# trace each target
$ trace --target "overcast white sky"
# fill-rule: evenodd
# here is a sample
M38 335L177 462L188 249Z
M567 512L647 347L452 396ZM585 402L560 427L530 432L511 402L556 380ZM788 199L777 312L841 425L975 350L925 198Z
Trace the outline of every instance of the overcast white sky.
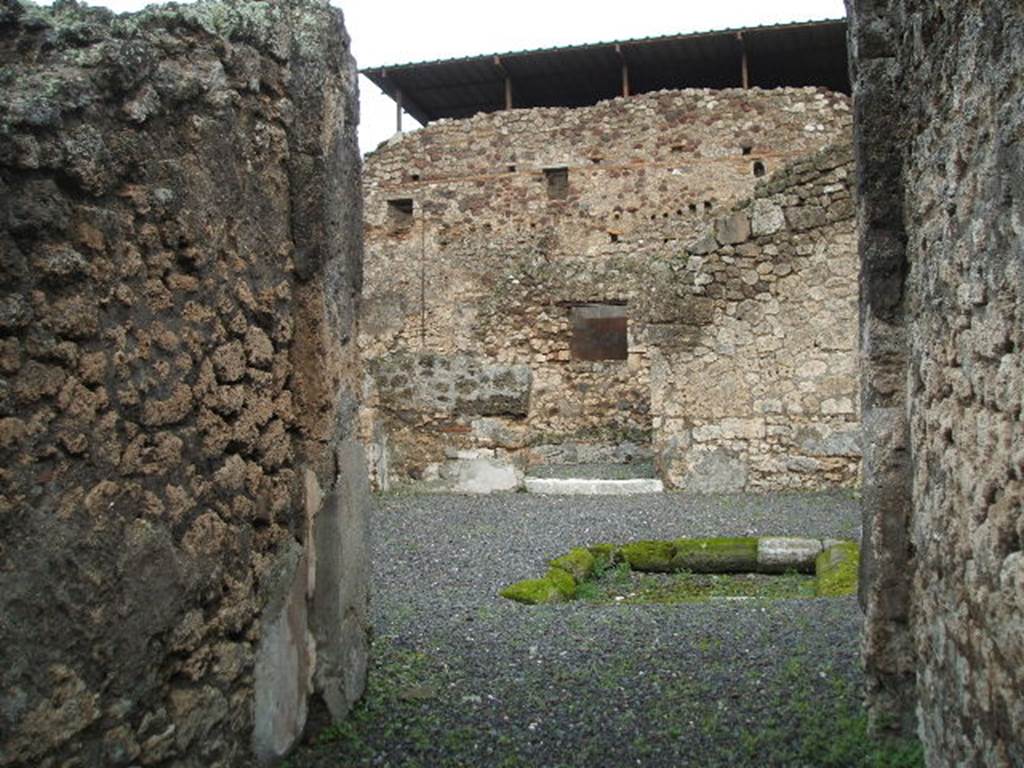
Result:
M330 0L343 10L358 65L362 67L545 47L793 21L841 17L846 15L842 0L613 0L518 0L507 4L480 0ZM365 153L392 135L395 128L395 104L367 79L360 78L361 104L360 146ZM136 10L150 3L143 0L86 0L119 11ZM411 117L404 117L403 127L416 126Z

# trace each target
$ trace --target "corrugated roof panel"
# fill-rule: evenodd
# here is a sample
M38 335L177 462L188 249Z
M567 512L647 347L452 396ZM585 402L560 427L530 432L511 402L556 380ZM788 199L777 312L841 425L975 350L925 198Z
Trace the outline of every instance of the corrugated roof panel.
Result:
M722 88L740 86L743 49L747 52L750 84L763 87L818 85L849 93L844 20L821 21L708 32L506 53L495 55L479 56L364 69L363 73L393 98L401 91L405 108L421 122L503 109L505 72L512 81L514 106L583 106L621 94L621 54L628 65L632 93L671 88L700 87Z

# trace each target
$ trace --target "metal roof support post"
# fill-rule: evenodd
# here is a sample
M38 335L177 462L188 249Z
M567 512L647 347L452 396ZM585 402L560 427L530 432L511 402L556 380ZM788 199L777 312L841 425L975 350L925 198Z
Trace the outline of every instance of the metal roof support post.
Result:
M509 74L502 63L500 56L496 55L492 58L495 66L504 78L504 110L513 110L512 82Z
M402 102L402 93L400 89L396 91L395 99L396 103L396 133L402 133L402 115L403 111Z
M630 83L628 63L626 61L620 45L615 43L615 51L621 63L621 94L624 98L630 96Z
M741 48L741 81L743 89L749 89L749 82L748 59L742 32L737 32L736 36Z

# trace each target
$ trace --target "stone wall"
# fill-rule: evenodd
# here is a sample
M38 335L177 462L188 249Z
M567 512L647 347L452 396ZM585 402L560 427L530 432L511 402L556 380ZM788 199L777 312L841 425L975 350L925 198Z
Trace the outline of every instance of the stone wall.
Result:
M849 145L844 143L790 164L756 186L754 196L715 221L709 232L688 246L685 266L678 266L678 281L693 295L679 306L696 305L703 309L676 324L661 325L651 344L656 353L652 379L656 434L655 445L664 476L677 488L713 492L855 485L860 462L859 409L856 394L857 261L853 227L854 207L848 184L853 169Z
M855 424L851 303L855 288L849 202L839 160L823 171L802 171L777 189L769 216L787 209L792 220L749 243L729 238L719 254L714 223L781 170L847 138L850 116L846 96L810 89L669 91L613 100L588 108L515 110L438 123L388 141L367 158L364 180L367 279L360 342L376 373L367 387L364 429L392 478L456 478L469 460L500 464L520 471L537 464L651 459L656 433L669 480L700 485L684 465L695 453L681 435L714 419L784 421L784 414L766 420L763 409L772 387L747 386L734 412L707 414L672 377L703 367L707 357L735 358L734 370L776 364L774 350L757 350L744 335L763 305L820 280L800 301L816 302L817 336L842 346L835 356L815 352L806 378L828 378L830 392L807 406L816 413L830 407L828 432ZM822 485L853 480L857 459L845 443L837 462L804 460L798 482L760 458L744 486ZM573 351L575 324L586 314L625 317L626 335L619 359L583 359ZM468 361L490 381L504 380L512 409L473 394L487 382L437 379L467 368ZM738 437L706 433L704 448L734 453ZM740 266L776 268L781 274L746 282ZM724 322L709 352L701 346L710 324ZM783 263L807 274L786 279ZM463 407L450 395L452 386L464 390ZM752 255L772 239L775 254ZM797 373L779 368L769 375L777 379Z
M352 433L361 382L352 336L362 272L355 71L339 13L316 1L198 3L122 16L65 3L46 9L5 0L0 5L0 638L0 766L214 766L266 764L289 748L309 715L341 717L362 691L366 656L365 465Z
M865 433L865 517L867 538L865 659L872 685L869 691L877 728L907 726L914 721L914 703L929 766L1015 766L1024 764L1024 552L1024 427L1022 421L1024 382L1024 106L1020 100L1024 68L1024 11L1012 3L850 2L863 283L862 326Z

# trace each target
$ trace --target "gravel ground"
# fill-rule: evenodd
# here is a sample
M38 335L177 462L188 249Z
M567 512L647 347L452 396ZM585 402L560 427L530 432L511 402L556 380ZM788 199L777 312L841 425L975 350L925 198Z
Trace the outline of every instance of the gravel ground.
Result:
M349 723L324 730L287 762L294 768L337 766L794 766L915 765L911 762L878 762L863 734L857 640L862 620L854 598L763 601L720 601L679 605L596 605L522 606L496 596L500 588L519 579L542 575L547 560L581 544L683 536L765 534L856 538L859 528L857 504L849 492L760 496L695 496L676 493L627 497L547 497L518 494L483 497L416 495L382 497L372 517L375 643L369 692Z

